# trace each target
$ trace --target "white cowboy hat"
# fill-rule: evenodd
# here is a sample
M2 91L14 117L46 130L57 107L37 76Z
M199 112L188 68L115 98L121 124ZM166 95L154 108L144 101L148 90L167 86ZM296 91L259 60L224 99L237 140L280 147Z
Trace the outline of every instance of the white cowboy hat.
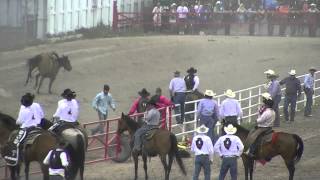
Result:
M195 130L197 131L195 132L204 134L207 133L209 130L209 128L208 128L203 124Z
M316 6L316 4L315 3L311 3L310 6Z
M172 3L171 6L171 7L176 6L177 6L176 3Z
M234 92L230 89L229 89L224 93L225 95L226 96L232 98L234 98L236 96L235 92Z
M206 90L204 94L205 96L209 96L212 97L216 95L212 90Z
M226 134L235 134L237 132L237 128L235 127L231 124L230 124L226 127L224 127L224 132L225 130Z
M273 70L269 69L268 70L264 72L264 74L273 75L275 75L275 72Z
M217 1L216 4L222 4L221 1Z
M263 98L272 100L272 98L270 94L266 92L264 93L261 94L261 95Z
M293 69L289 72L287 72L291 75L296 75L296 71L297 70Z

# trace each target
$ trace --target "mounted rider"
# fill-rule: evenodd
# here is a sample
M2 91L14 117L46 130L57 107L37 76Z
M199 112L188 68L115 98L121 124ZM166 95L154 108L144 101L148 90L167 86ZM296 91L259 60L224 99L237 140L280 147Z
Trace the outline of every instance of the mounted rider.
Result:
M147 104L147 112L145 120L145 122L142 126L142 127L138 129L135 133L134 138L134 146L132 152L136 152L137 153L141 151L142 141L142 137L146 132L150 130L159 128L160 120L160 114L159 110L156 109L156 99L154 98L156 96L153 96L153 98L150 99Z
M79 105L78 103L75 99L76 95L76 93L70 89L65 89L61 95L64 98L58 102L58 106L56 111L53 116L53 119L56 121L55 124L50 127L49 130L56 133L56 134L60 134L64 129L71 128L75 128L79 127L79 123L77 121L79 114Z
M257 122L257 126L249 132L249 133L245 142L245 148L244 150L245 154L250 155L248 156L254 157L254 155L258 142L257 144L257 139L258 139L268 132L272 132L273 123L275 119L275 112L272 108L274 103L270 94L268 93L264 93L260 96L262 96L263 104L260 108L258 114Z
M13 139L13 145L11 149L12 153L11 157L7 156L3 157L7 160L8 165L14 165L18 162L19 156L19 152L20 144L22 144L23 143L25 139L32 130L37 130L37 129L41 130L40 127L41 120L44 116L44 113L41 107L38 103L34 103L33 101L34 99L34 95L30 93L27 93L21 97L21 105L18 117L16 123L18 125L20 125L20 128L14 139ZM11 144L12 142L8 142Z

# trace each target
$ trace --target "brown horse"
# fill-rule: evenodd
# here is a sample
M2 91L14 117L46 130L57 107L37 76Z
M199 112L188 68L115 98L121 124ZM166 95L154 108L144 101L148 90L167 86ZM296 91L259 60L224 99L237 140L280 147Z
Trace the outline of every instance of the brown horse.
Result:
M40 164L43 175L43 179L47 180L49 177L48 166L44 165L43 162L44 159L47 155L49 151L56 147L57 142L55 137L54 137L49 132L45 131L35 139L32 145L27 145L24 149L23 157L20 159L24 162L25 168L25 179L28 180L29 178L29 168L30 162L35 161ZM11 135L13 131L17 130L19 128L15 123L15 119L6 114L0 113L0 137L1 155L3 156L6 151L8 147L7 141ZM19 164L16 166L9 166L11 173L11 179L17 179L19 175Z
M250 157L245 154L242 155L242 158L245 170L245 179L248 180L248 173L250 173L250 180L252 179L254 160L270 161L274 156L280 155L283 159L289 172L289 180L293 180L295 169L295 164L297 164L301 158L304 149L304 145L302 139L298 135L281 132L273 132L273 140L262 145L258 147L258 150L255 154L255 158ZM247 137L250 131L237 124L233 124L237 129L236 135L240 138L243 143L245 142ZM223 121L223 127L229 125Z
M186 175L186 171L182 160L178 152L177 141L176 136L169 131L165 129L158 129L154 134L151 139L144 143L141 153L132 153L132 156L134 160L135 170L135 180L137 179L138 161L138 156L141 154L144 163L145 179L148 179L147 168L147 157L153 157L159 155L165 171L165 180L169 180L169 176L171 169L173 158L176 157L176 160L183 174ZM133 136L136 131L140 126L137 122L131 119L131 117L122 113L121 119L119 121L118 128L117 132L120 134L127 130L131 137L131 143L133 140ZM167 154L169 161L167 164Z
M60 68L63 67L68 71L72 71L72 67L68 58L68 56L64 56L60 57L59 56L56 52L50 52L48 53L43 53L35 56L35 57L28 59L27 64L28 68L29 68L27 77L25 85L27 85L31 76L33 70L37 68L38 72L36 76L36 80L34 88L37 89L37 93L39 93L42 83L44 78L48 78L50 79L48 92L51 94L51 88L54 81L58 73ZM38 84L39 76L40 77L39 87Z

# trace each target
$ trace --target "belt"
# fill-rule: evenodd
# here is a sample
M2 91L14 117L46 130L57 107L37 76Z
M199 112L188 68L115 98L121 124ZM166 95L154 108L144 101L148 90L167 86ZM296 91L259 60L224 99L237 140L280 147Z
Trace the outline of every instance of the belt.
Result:
M196 155L199 156L210 156L207 154L198 154L200 155Z
M229 155L227 156L221 156L224 158L234 158L239 156L233 155Z

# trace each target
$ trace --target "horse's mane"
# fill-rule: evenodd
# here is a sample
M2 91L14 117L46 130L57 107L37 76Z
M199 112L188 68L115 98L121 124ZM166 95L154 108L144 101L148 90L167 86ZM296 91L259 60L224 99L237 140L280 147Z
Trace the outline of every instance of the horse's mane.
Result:
M5 125L10 129L14 129L18 128L18 125L17 127L16 122L14 118L8 115L1 112L0 113L0 122L1 122Z
M140 125L129 116L127 115L125 115L123 119L124 121L125 119L125 121L130 128L135 130L141 127L140 126Z

